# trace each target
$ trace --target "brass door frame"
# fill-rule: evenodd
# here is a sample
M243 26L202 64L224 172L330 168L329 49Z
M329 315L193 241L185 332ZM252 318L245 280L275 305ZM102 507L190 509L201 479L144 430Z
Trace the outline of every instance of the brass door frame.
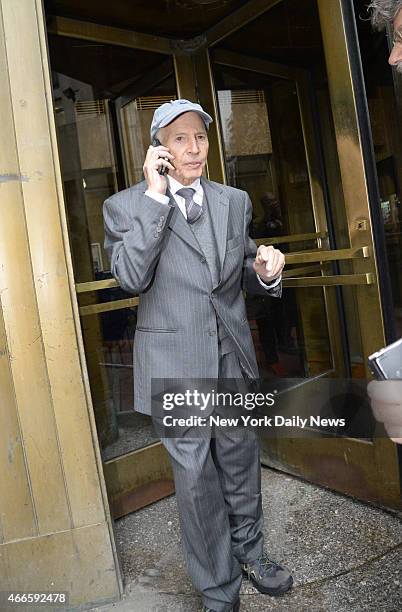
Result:
M329 85L330 95L342 181L349 232L350 248L366 246L374 253L374 241L361 139L351 70L345 22L341 0L329 3L324 0L318 0L319 9ZM375 256L363 262L357 260L353 262L353 273L371 272L376 280L369 292L361 288L357 293L359 316L362 326L362 337L364 354L369 355L385 343L385 336L378 282L378 272ZM369 379L369 370L366 364L366 374Z
M206 32L203 40L197 44L192 41L174 41L160 37L57 17L50 23L49 31L61 35L116 44L173 55L177 88L180 96L196 96L215 120L211 127L208 178L226 183L222 142L217 120L218 114L213 82L209 49L224 38L273 6L281 0L253 0ZM335 0L329 4L326 0L317 0L328 73L330 94L349 230L350 249L367 248L373 253L373 239L364 165L349 57L348 45L341 0ZM385 343L384 329L377 277L377 265L374 257L352 259L353 275L325 278L325 266L320 277L326 297L327 308L334 313L330 320L336 321L334 302L327 284L355 284L364 352L366 356ZM312 134L311 116L308 108L301 106L302 120L313 201L318 246L327 245L327 227L321 187L314 179L317 169L315 165L316 156L310 154L314 149L314 143L309 140ZM398 474L397 459L394 445L386 439L377 439L371 446L378 465L389 474ZM400 491L395 478L395 486L379 495L385 504L392 506L400 506ZM297 76L299 100L306 96L308 85L305 72L292 70L292 74ZM285 442L278 454L285 452L290 457L294 449L293 440ZM298 277L284 280L284 284L315 282L310 279ZM216 57L224 53L228 62L233 55L228 52L216 51ZM253 67L265 62L253 57ZM332 328L329 333L336 343L336 330ZM317 479L305 464L305 475L308 479L310 472ZM370 479L369 474L363 474L364 478ZM340 441L340 446L347 443Z
M351 249L367 245L374 254L375 249L367 181L352 73L350 52L343 0L329 3L325 0L318 0L318 5L327 70L330 96L345 203ZM366 260L353 259L353 274L367 273L371 274L375 282L368 287L360 286L356 288L356 295L367 379L371 377L365 358L386 343L376 258L372 257ZM384 492L383 503L395 507L401 508L398 460L395 444L385 437L376 439L372 445L373 459L375 464L384 475L383 483L393 481Z
M51 15L47 24L47 31L51 34L113 45L123 46L135 49L165 54L173 54L173 50L170 39L163 37L150 35L126 29L58 16Z
M15 591L23 585L41 593L47 584L55 592L69 591L69 606L76 609L114 601L123 594L123 586L102 470L85 364L73 278L52 101L52 89L42 0L0 0L0 74L2 85L0 96L2 127L0 138L0 174L2 209L0 228L1 259L0 274L0 388L1 403L0 444L4 466L0 486L0 580L2 589Z

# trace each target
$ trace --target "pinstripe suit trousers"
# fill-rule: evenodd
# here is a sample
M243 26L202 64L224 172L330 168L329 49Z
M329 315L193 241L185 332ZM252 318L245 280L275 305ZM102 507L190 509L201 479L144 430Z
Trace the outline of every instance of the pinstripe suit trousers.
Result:
M184 553L188 572L195 588L201 592L204 604L217 612L227 612L238 599L242 578L241 563L254 560L263 554L263 519L261 495L261 469L258 437L254 431L249 429L241 438L238 430L234 435L220 430L216 432L216 436L191 437L191 428L182 438L162 438L162 442L167 449L173 469ZM219 378L242 378L238 358L235 353L220 355L219 364Z

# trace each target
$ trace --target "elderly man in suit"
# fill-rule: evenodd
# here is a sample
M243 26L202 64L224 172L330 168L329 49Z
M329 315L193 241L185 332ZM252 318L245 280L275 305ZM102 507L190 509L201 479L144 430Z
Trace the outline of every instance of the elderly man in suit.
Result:
M250 198L246 192L205 179L202 175L208 152L208 128L212 119L198 104L185 100L175 100L156 108L151 127L151 142L143 167L145 180L107 199L104 204L105 247L110 256L112 273L124 290L140 296L134 347L134 401L136 410L151 415L151 378L258 379L258 371L252 339L246 316L243 290L281 297L281 274L284 264L284 254L271 246L260 246L258 250L248 234L252 213ZM290 589L293 581L289 571L275 562L264 552L260 462L258 440L255 434L242 436L226 434L221 436L162 438L172 464L187 569L195 587L201 592L205 611L223 612L240 609L239 594L243 572L263 594L278 595ZM165 167L169 174L161 173Z

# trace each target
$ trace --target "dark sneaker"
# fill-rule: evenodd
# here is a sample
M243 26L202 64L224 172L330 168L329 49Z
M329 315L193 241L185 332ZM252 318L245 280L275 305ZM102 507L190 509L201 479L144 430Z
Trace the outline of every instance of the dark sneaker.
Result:
M274 596L283 594L291 588L293 583L293 579L289 571L272 560L265 554L253 562L242 564L242 568L244 573L252 582L257 589L262 593Z
M240 608L240 599L237 600L237 601L231 609L231 611L229 612L239 612ZM202 608L202 612L214 612L214 610L205 606Z

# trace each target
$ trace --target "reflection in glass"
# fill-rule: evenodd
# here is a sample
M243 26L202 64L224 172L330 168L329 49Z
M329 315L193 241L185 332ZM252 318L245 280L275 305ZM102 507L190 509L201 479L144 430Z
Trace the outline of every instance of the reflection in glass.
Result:
M296 85L293 81L215 65L215 77L219 84L217 95L221 122L228 183L248 192L253 204L253 217L250 232L254 239L265 239L263 243L270 244L270 238L275 238L284 252L317 248L316 241L290 243L278 241L281 236L309 233L316 231ZM282 300L261 296L247 295L247 309L261 374L266 377L280 376L297 377L311 376L330 370L332 364L323 289L319 288L299 289L285 288ZM312 266L310 275L317 274Z

